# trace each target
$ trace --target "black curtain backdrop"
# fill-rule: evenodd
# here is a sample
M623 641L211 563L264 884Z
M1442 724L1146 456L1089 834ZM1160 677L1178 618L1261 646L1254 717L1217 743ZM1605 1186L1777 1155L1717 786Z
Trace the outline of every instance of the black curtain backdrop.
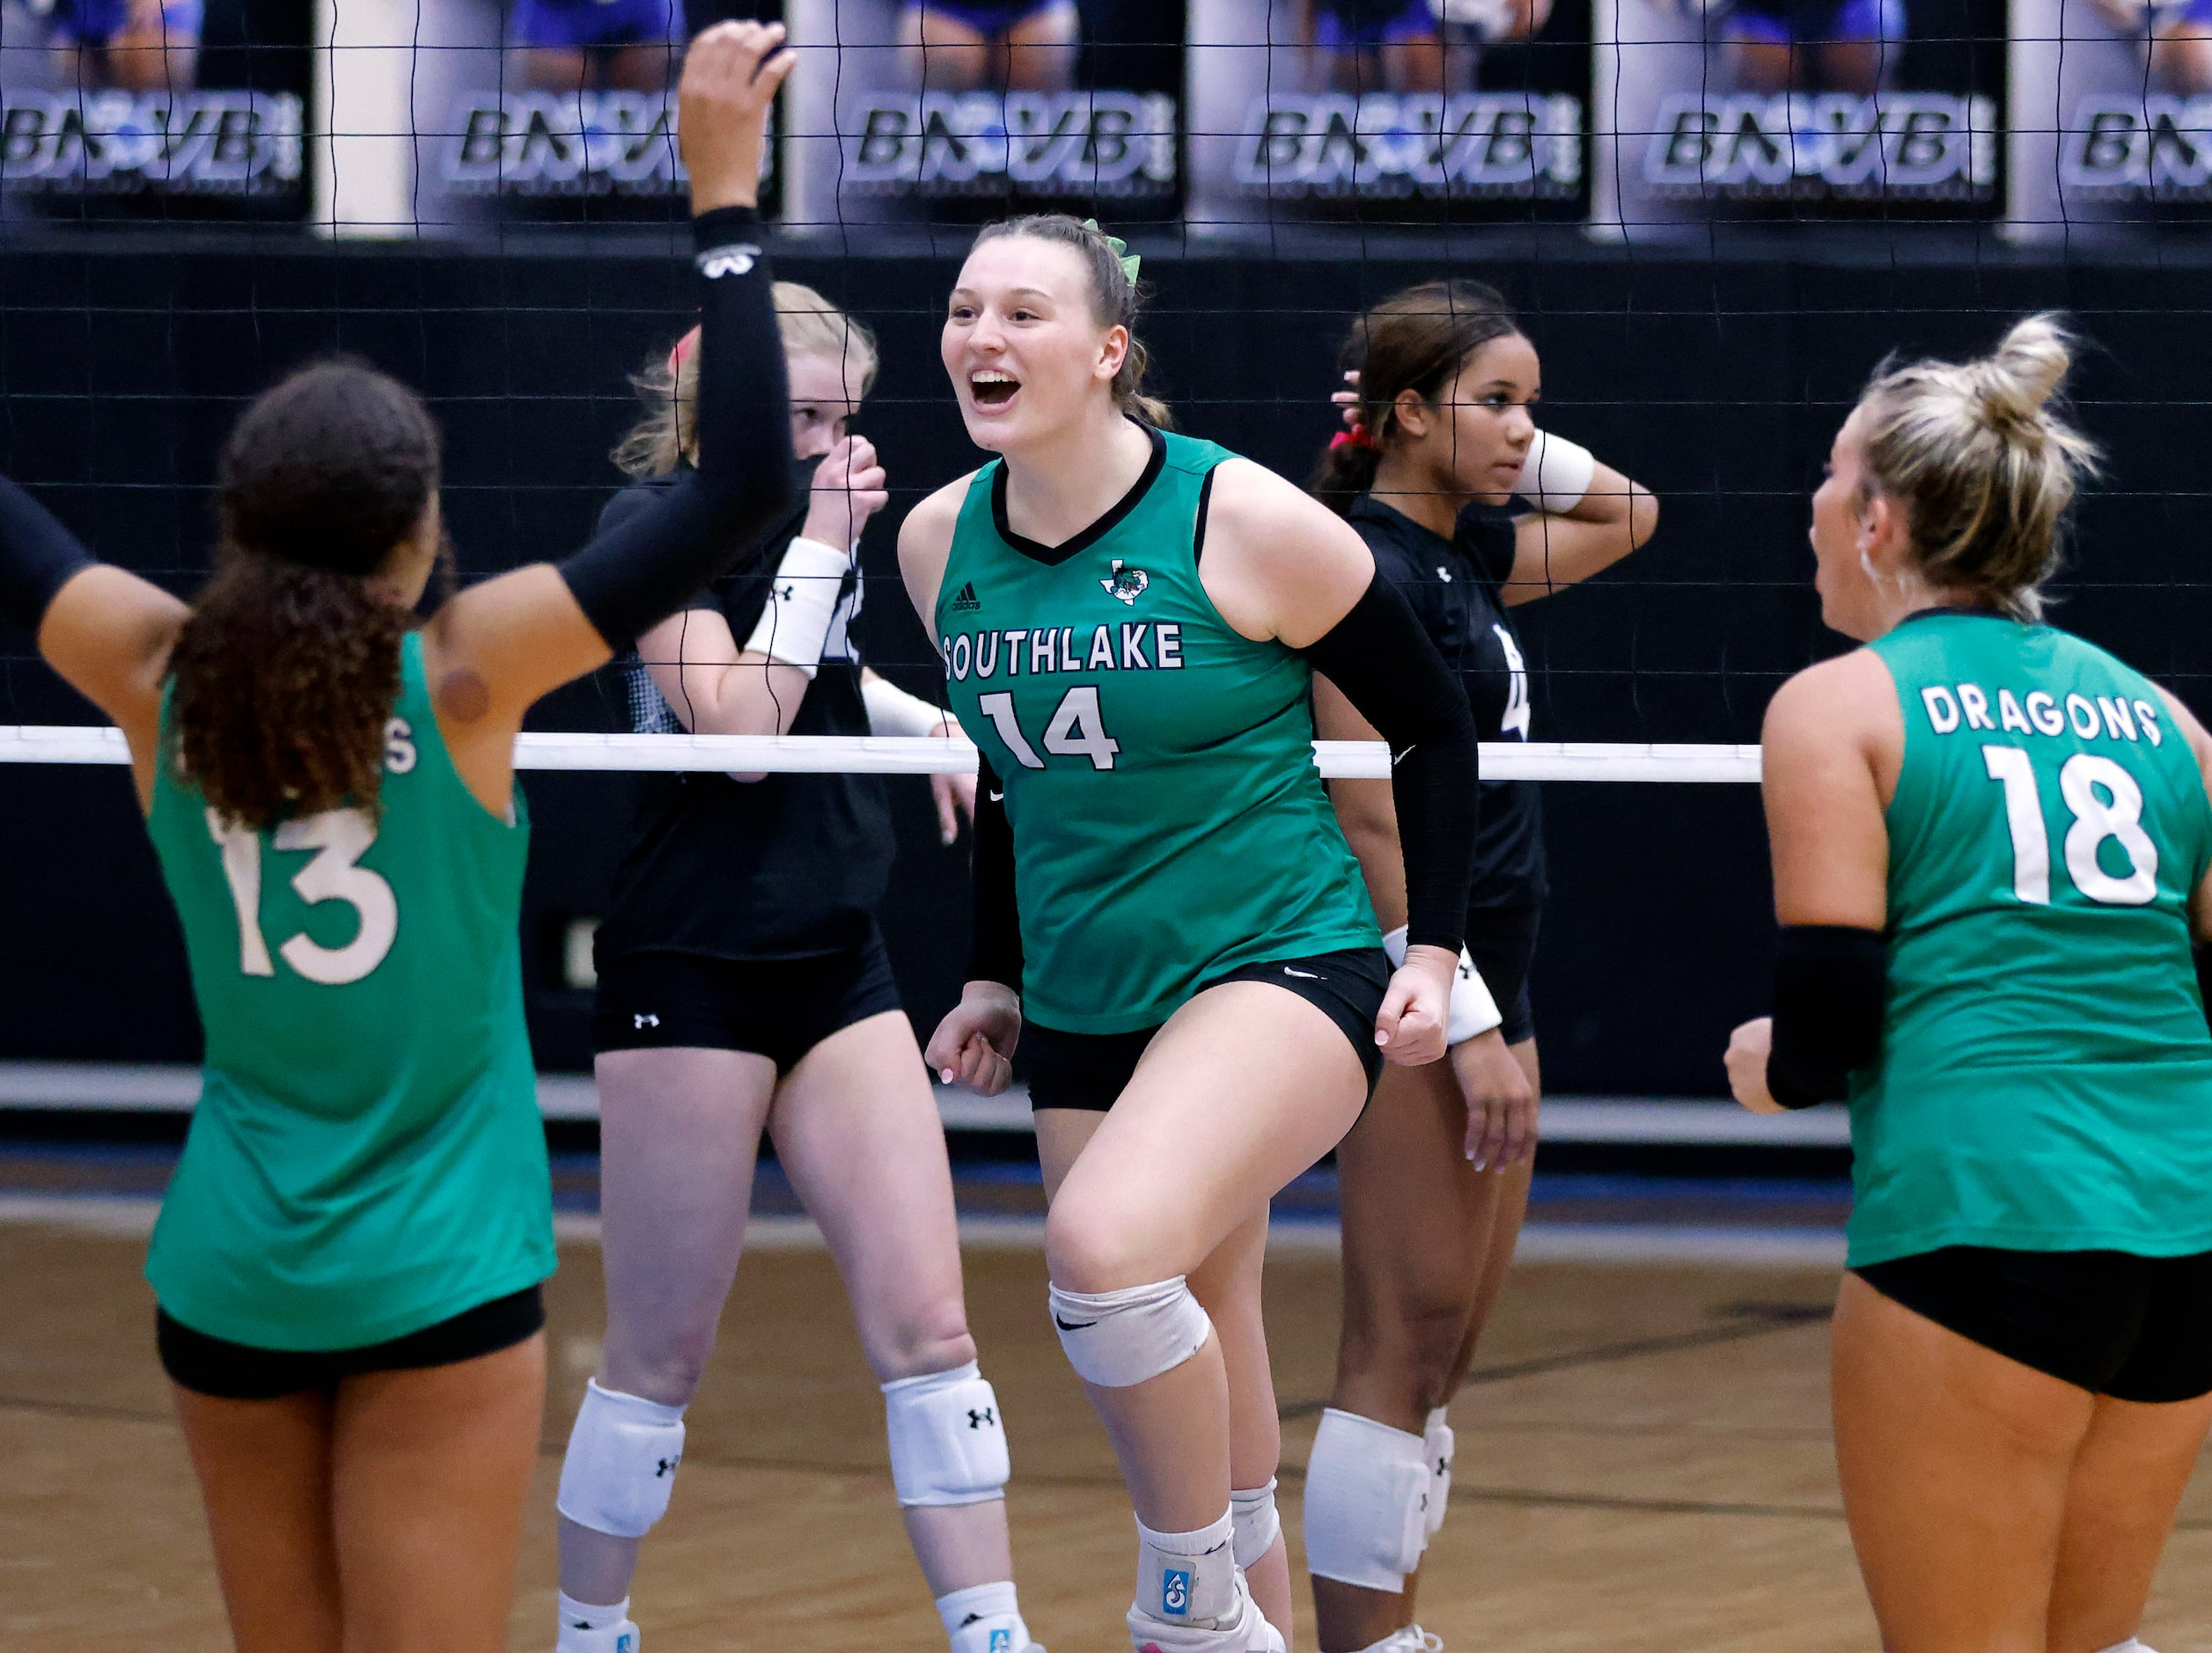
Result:
M1544 356L1545 423L1586 444L1657 490L1665 511L1656 542L1591 584L1522 610L1538 739L1748 742L1780 677L1841 644L1817 624L1804 502L1856 388L1889 350L1960 354L1988 346L2011 315L2063 306L2096 342L2077 378L2083 418L2114 456L2110 477L2088 503L2057 617L2206 706L2208 504L2212 268L2162 267L2150 258L2063 264L2013 253L1729 257L1607 250L1564 236L1496 259L1147 257L1157 380L1184 426L1298 478L1331 432L1335 352L1356 306L1438 272L1481 276L1510 294ZM394 371L429 394L447 435L447 511L467 572L477 576L572 547L618 480L605 454L635 410L623 378L685 325L687 273L672 244L613 256L541 246L522 255L317 246L273 236L180 252L171 243L13 253L0 263L0 468L30 485L104 555L188 591L206 565L212 455L240 403L290 364L342 349ZM1554 886L1534 982L1548 1089L1584 1094L1717 1095L1728 1027L1764 1009L1773 931L1756 789L1559 784L1547 789ZM198 1042L177 931L121 772L0 765L0 1057L191 1061ZM975 465L937 364L937 305L956 267L945 258L818 260L797 248L778 262L876 326L885 366L861 427L880 445L896 491L868 536L863 650L907 687L932 692L936 669L895 578L894 525L918 496ZM561 940L571 919L597 914L629 818L623 777L532 775L526 782L536 834L523 937L541 1065L584 1067L589 995L561 986ZM893 781L903 851L885 927L922 1032L953 998L966 951L966 849L937 846L923 782ZM0 723L92 720L13 635L0 639ZM589 683L549 700L534 727L617 727L619 698Z

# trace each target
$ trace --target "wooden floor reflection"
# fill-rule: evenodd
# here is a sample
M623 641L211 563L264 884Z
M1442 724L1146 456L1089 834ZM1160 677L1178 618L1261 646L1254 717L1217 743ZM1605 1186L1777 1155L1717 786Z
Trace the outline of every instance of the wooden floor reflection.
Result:
M1452 1651L1838 1653L1877 1647L1838 1507L1826 1423L1826 1315L1834 1275L1701 1267L1540 1265L1517 1270L1470 1386L1452 1409L1460 1447L1453 1508L1423 1569L1421 1618ZM862 1366L834 1267L819 1251L759 1252L746 1261L711 1373L692 1413L686 1462L670 1517L648 1546L634 1597L650 1653L841 1653L944 1645L892 1502L878 1398ZM215 1653L228 1647L195 1490L151 1350L151 1302L138 1276L143 1239L11 1223L0 1239L0 1646L58 1653ZM1133 1532L1108 1452L1045 1321L1042 1259L1033 1251L981 1250L967 1260L971 1318L1009 1422L1016 1473L1010 1502L1021 1594L1032 1630L1057 1653L1116 1653L1129 1588ZM596 1355L600 1286L596 1248L568 1245L551 1296L553 1398L510 1648L543 1653L551 1647L552 1492L568 1422ZM1331 1370L1336 1275L1326 1257L1287 1254L1270 1262L1269 1316L1286 1428L1284 1510L1297 1561L1298 1476ZM2212 1653L2212 1477L2200 1476L2186 1503L2143 1635L2162 1653Z

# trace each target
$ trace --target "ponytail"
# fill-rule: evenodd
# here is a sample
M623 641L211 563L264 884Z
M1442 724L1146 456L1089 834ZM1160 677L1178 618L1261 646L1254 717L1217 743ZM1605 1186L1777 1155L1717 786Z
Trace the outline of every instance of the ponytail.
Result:
M1479 348L1495 340L1518 333L1518 326L1502 295L1483 283L1439 279L1402 290L1357 318L1340 352L1340 366L1360 375L1355 424L1331 441L1309 479L1308 490L1341 514L1372 487L1384 451L1398 437L1396 401L1407 390L1431 404Z
M345 806L378 812L386 725L401 686L401 643L415 616L373 582L431 509L438 481L437 433L420 400L399 383L357 363L338 360L298 371L255 400L230 436L219 461L217 491L224 533L214 574L198 594L172 656L168 761L222 818L261 831L282 820Z
M172 760L220 816L251 830L263 830L286 819L350 805L378 812L386 725L401 688L401 647L414 615L359 578L226 545L173 651Z

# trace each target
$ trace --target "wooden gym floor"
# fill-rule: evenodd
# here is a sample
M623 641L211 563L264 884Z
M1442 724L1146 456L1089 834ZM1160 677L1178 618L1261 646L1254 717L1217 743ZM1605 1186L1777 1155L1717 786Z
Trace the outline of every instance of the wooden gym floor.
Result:
M1834 1274L1805 1271L1544 1264L1518 1268L1453 1418L1460 1445L1453 1513L1428 1554L1421 1618L1453 1650L1806 1653L1876 1648L1838 1506L1826 1430L1825 1319ZM877 1394L864 1374L827 1257L805 1248L757 1251L746 1260L716 1363L691 1415L687 1461L670 1517L648 1546L636 1591L650 1653L822 1653L944 1646L892 1503ZM154 1359L139 1238L19 1222L0 1228L0 1645L55 1653L215 1653L228 1647L194 1486ZM1045 1324L1042 1259L1032 1249L977 1249L967 1257L971 1316L1012 1431L1014 1550L1027 1620L1055 1653L1122 1650L1132 1557L1130 1519L1106 1445ZM570 1243L551 1294L553 1391L510 1649L548 1653L554 1576L551 1497L570 1415L594 1361L600 1287L596 1248ZM1337 1280L1327 1256L1290 1252L1271 1261L1269 1309L1286 1428L1284 1511L1297 1565L1298 1473L1331 1370ZM2212 1476L2199 1476L2170 1549L2143 1634L2161 1653L2212 1653Z

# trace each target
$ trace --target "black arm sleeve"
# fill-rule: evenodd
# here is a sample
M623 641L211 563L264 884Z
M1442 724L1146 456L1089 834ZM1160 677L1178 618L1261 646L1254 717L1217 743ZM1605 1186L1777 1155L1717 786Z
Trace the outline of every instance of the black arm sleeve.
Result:
M1780 935L1776 964L1772 1041L1767 1076L1770 1092L1783 1106L1797 1109L1847 1097L1850 1072L1871 1063L1879 1056L1886 996L1886 944L1881 932L1859 928L1828 926L1785 926Z
M752 542L790 503L793 467L785 364L771 297L771 273L757 242L760 218L753 209L725 207L693 221L702 316L697 415L699 466L651 502L653 508L626 512L558 566L579 606L605 640L617 651L686 602L731 555Z
M1015 863L1010 826L1003 807L1002 784L986 759L979 759L978 785L974 814L974 880L971 957L966 980L997 981L1020 993L1024 962L1015 885Z
M1464 692L1398 589L1378 571L1353 610L1304 652L1315 669L1326 675L1384 738L1393 750L1393 792L1406 870L1409 945L1436 945L1456 953L1461 945L1475 850L1479 772L1478 737Z
M20 626L34 636L56 592L71 578L95 561L62 523L13 482L0 477L0 616Z
M2205 1009L2208 1026L2212 1026L2212 944L2198 944L2193 946L2193 954L2201 1001Z

